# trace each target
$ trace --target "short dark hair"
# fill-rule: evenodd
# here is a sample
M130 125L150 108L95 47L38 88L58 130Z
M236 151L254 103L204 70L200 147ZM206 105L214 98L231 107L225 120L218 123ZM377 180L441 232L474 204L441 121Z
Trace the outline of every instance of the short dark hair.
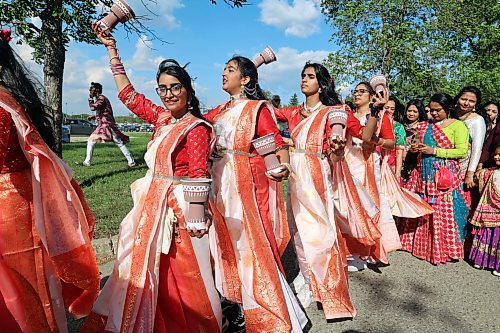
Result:
M274 100L281 100L280 96L278 95L273 95L271 99Z
M100 93L102 93L103 89L101 84L96 82L91 82L91 87L93 87Z

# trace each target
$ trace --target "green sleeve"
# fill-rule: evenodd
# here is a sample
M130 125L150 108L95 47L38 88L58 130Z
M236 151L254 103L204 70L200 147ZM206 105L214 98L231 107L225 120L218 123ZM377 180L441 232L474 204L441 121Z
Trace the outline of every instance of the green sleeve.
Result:
M403 126L403 125L398 122L394 122L394 126L395 142L395 146L403 146L405 145L406 137L406 132Z
M457 121L443 130L447 136L453 138L453 142L454 148L448 149L441 148L437 148L437 152L436 156L442 158L462 158L466 157L469 144L469 133L467 128L465 124L461 121Z

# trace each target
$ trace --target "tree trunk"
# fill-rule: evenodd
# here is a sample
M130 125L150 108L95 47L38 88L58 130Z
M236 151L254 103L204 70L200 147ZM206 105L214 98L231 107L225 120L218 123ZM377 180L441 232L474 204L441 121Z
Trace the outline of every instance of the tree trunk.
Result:
M46 0L46 8L41 16L42 20L42 31L45 53L44 66L45 103L49 113L53 116L52 127L55 138L56 146L56 152L60 157L62 154L61 133L62 127L62 92L65 55L64 39L62 31L62 20L60 14L62 10L62 0Z

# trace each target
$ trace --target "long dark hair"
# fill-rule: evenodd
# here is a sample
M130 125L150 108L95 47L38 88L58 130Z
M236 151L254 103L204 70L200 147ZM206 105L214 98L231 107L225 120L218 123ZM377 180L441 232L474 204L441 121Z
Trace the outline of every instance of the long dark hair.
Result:
M187 72L183 66L182 68L177 61L173 59L164 59L159 65L158 71L156 76L157 84L161 74L165 73L178 79L182 85L188 92L188 107L190 112L195 116L201 119L204 119L201 113L200 108L200 103L198 99L195 94L195 91L192 85L192 81L190 76Z
M236 62L243 78L246 76L250 78L250 80L244 87L244 91L248 99L255 100L265 100L266 98L259 85L258 80L258 74L257 69L254 63L249 59L245 57L241 56L233 56L227 63L234 61Z
M430 105L430 102L435 102L439 104L445 111L449 117L454 119L458 119L458 115L455 106L454 100L449 94L445 93L437 93L433 95L432 95L429 103Z
M398 122L401 123L402 123L403 120L402 115L405 109L404 106L396 96L392 95L390 95L388 100L391 101L393 101L395 104L395 110L393 115L393 119Z
M458 102L461 96L465 93L470 92L468 93L473 93L476 97L477 101L474 110L478 115L482 116L486 124L487 122L488 124L488 118L487 116L480 107L482 95L480 89L474 86L464 86L455 97L454 100L456 107L458 104Z
M319 95L320 100L323 105L331 106L335 105L342 104L335 89L335 84L333 79L330 75L327 69L323 65L316 63L306 62L301 72L301 77L307 68L314 68L317 81L321 91Z
M418 99L411 99L407 104L405 110L404 109L404 114L402 118L404 124L408 124L409 122L407 116L407 112L409 107L413 105L417 108L418 112L418 120L419 122L427 120L427 117L425 112L425 108L423 103L422 100Z
M0 82L14 97L20 104L28 115L39 134L52 151L56 151L56 140L54 132L52 128L53 119L49 114L40 96L42 96L43 86L31 71L25 66L23 62L6 41L0 39Z

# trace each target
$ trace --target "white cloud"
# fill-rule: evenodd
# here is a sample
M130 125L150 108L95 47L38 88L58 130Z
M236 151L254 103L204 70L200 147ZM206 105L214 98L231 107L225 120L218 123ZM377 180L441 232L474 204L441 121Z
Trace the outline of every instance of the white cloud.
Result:
M259 6L261 10L261 21L265 24L274 26L285 31L285 34L298 37L307 37L320 31L320 22L321 12L319 6L320 0L293 0L291 5L289 1L277 0L263 0Z
M128 0L128 2L133 9L137 16L148 16L154 20L147 23L149 25L153 22L157 24L170 30L177 28L181 26L181 22L178 21L174 14L174 11L184 7L183 1L179 0L160 0L154 1L132 0ZM153 18L154 15L158 16L158 18ZM148 5L145 8L144 4Z
M135 47L135 51L130 61L125 62L126 66L133 68L139 69L142 71L151 70L156 71L158 65L164 58L154 55L153 43L145 38L147 37L143 35L137 41Z

